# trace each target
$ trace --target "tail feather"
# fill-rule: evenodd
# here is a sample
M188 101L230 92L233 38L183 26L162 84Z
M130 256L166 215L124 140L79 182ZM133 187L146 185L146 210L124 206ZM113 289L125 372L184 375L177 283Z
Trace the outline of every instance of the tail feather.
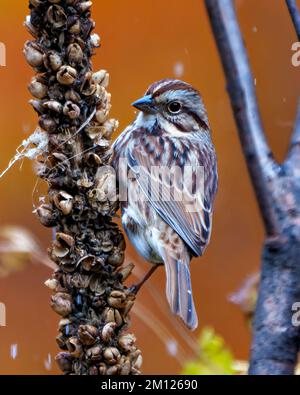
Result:
M168 301L170 305L172 312L180 317L190 329L195 330L198 325L198 320L192 294L192 290L189 266L189 261L185 262L182 260L177 260L167 257L165 260L165 264L167 281L166 292Z

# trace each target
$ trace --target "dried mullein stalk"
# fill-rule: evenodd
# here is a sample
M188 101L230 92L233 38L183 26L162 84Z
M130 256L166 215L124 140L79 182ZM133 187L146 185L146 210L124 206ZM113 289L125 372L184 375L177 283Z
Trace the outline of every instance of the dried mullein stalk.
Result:
M34 98L31 102L39 117L39 126L47 135L47 149L38 158L37 174L49 185L48 199L35 212L43 225L56 228L56 235L48 254L58 267L52 278L45 283L53 292L51 303L53 310L61 316L57 343L61 350L56 359L61 370L67 374L111 374L118 375L139 374L142 361L141 351L137 349L134 335L125 332L129 324L129 313L134 301L134 295L123 285L125 269L120 270L124 260L125 241L122 234L111 219L117 208L117 202L113 195L114 175L105 168L110 156L110 136L118 125L117 121L108 119L110 107L110 95L106 90L109 75L106 71L92 72L91 57L100 40L96 34L92 34L94 23L90 16L91 1L79 0L30 0L30 15L24 23L35 40L25 42L24 53L27 61L34 69L36 73L29 85L29 89Z

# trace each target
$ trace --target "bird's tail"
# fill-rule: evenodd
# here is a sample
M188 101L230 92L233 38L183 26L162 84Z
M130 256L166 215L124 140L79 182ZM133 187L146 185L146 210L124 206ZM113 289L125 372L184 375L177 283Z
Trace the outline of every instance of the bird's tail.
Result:
M190 261L187 251L179 261L167 255L164 260L165 264L167 285L166 283L166 293L172 312L180 317L188 327L192 330L196 329L198 325L198 319L193 299L189 265Z

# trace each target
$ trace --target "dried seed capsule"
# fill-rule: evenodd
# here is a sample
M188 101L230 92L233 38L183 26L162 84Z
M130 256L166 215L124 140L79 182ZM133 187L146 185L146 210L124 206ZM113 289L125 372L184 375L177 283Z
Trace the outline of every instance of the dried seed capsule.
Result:
M135 347L136 337L132 334L124 334L126 335L122 335L119 339L118 344L120 346L121 350L127 353L130 352L135 351Z
M84 12L90 9L92 5L92 1L84 1L78 5L79 10L82 12Z
M61 103L55 100L51 100L43 103L44 108L51 110L57 113L61 113L63 109L63 107Z
M96 93L97 88L97 84L94 83L92 78L92 74L91 72L87 72L85 75L83 82L80 89L81 93L86 96L91 96Z
M105 374L110 375L117 375L120 367L119 365L114 365L116 366L111 366L111 367L107 369L107 373Z
M56 290L58 285L59 285L59 282L55 279L49 279L45 281L45 285L50 289L54 291Z
M79 19L75 19L71 25L69 27L69 32L72 34L79 34L81 30L81 25Z
M38 81L36 77L33 77L30 84L29 84L28 88L31 94L35 97L39 99L43 99L47 94L47 86L44 84Z
M134 268L134 264L133 263L129 263L128 265L122 268L118 271L122 276L123 281L124 281L129 277L132 272Z
M110 139L112 134L117 130L119 126L119 122L117 120L113 119L108 119L110 120L105 121L103 125L104 130L103 133L103 137L107 138L105 139Z
M67 373L72 371L72 358L69 352L60 352L55 358L56 361L58 366L63 372Z
M44 65L51 70L55 71L59 70L59 69L62 65L63 64L61 55L58 52L51 50L44 55Z
M121 355L119 351L116 347L109 347L104 350L103 355L104 359L106 360L109 365L115 365L120 359Z
M69 351L71 356L75 358L79 358L82 354L82 346L78 338L74 336L70 338L69 338L67 342L67 347Z
M45 112L45 110L41 101L39 100L29 100L29 103L38 114L41 114Z
M110 322L106 324L105 325L102 330L101 335L102 340L107 343L108 342L111 340L115 333L116 323L114 322Z
M53 201L55 205L64 215L68 215L72 212L73 206L73 196L64 191L61 191L53 196Z
M41 116L39 120L39 126L44 130L50 133L54 133L56 131L57 127L55 120L48 115L45 114Z
M48 8L46 15L46 17L49 23L55 28L60 28L66 25L67 17L64 11L64 8L60 6L54 5Z
M102 349L100 345L97 345L93 347L88 349L86 353L86 356L88 360L95 363L101 360L101 357Z
M109 307L105 309L103 314L105 323L109 323L111 322L115 323L117 327L121 326L123 322L120 312L116 309Z
M119 248L115 247L114 247L113 251L109 257L108 259L108 263L116 267L117 267L123 264L125 257L124 251L121 251Z
M23 51L24 54L26 59L30 66L34 67L38 67L42 65L43 63L43 58L44 54L41 48L34 42L30 41L26 41Z
M89 286L90 278L89 276L81 274L82 273L74 273L74 274L71 278L71 284L76 288L80 289L84 289L88 287Z
M112 307L117 308L115 309L123 308L126 300L126 295L124 292L120 291L112 291L109 297L108 298L108 304Z
M62 332L58 332L60 333L56 336L56 342L58 346L61 350L67 350L67 344L66 346L67 338Z
M72 119L75 119L79 118L80 114L80 109L77 105L70 101L67 101L64 106L63 111L64 115L65 115Z
M83 56L83 52L79 44L75 43L73 43L69 45L68 50L67 48L68 57L70 64L79 64L82 62Z
M96 342L97 334L98 333L97 328L91 325L80 325L78 331L78 335L81 342L85 345L92 345Z
M131 371L131 365L130 358L128 357L122 356L119 364L120 364L121 369L119 374L122 375L129 375Z
M134 368L140 370L142 366L143 360L141 353L140 356L139 354L133 365Z
M100 40L101 42L99 35L97 34L92 34L90 38L91 44L93 47L98 48L100 45Z
M102 362L102 363L99 364L99 374L102 375L106 375L107 373L107 369L106 364Z
M107 120L108 114L108 110L106 109L100 109L99 111L98 109L95 116L97 121L101 124L102 124Z
M107 88L109 84L109 73L105 70L101 70L93 74L92 78L95 83L105 88Z
M59 314L59 315L66 316L71 313L72 309L72 299L70 294L59 292L57 293L51 297L51 306L55 312Z
M81 102L81 98L79 94L72 89L70 90L68 90L65 95L65 99L68 101L71 101L77 104L79 104Z
M63 85L72 85L75 81L77 76L77 72L76 69L75 69L70 66L64 65L59 70L57 74L57 80Z

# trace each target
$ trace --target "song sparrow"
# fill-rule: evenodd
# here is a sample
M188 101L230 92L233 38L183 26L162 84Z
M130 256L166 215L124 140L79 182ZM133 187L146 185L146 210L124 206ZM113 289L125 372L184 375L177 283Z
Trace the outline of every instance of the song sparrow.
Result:
M128 199L121 199L122 221L126 233L137 250L143 257L154 265L147 277L161 264L165 265L167 282L166 289L167 298L173 313L178 314L190 329L195 329L199 323L193 300L189 266L192 256L201 256L210 239L213 203L217 189L218 176L215 150L211 140L210 131L206 110L199 94L192 86L179 80L165 79L152 84L144 96L132 104L141 111L134 122L124 130L113 145L112 163L116 171L120 188L128 187ZM201 188L195 187L199 178L196 168L204 169ZM120 170L120 163L127 163L125 172ZM181 177L187 167L189 178ZM163 192L167 188L166 199Z

